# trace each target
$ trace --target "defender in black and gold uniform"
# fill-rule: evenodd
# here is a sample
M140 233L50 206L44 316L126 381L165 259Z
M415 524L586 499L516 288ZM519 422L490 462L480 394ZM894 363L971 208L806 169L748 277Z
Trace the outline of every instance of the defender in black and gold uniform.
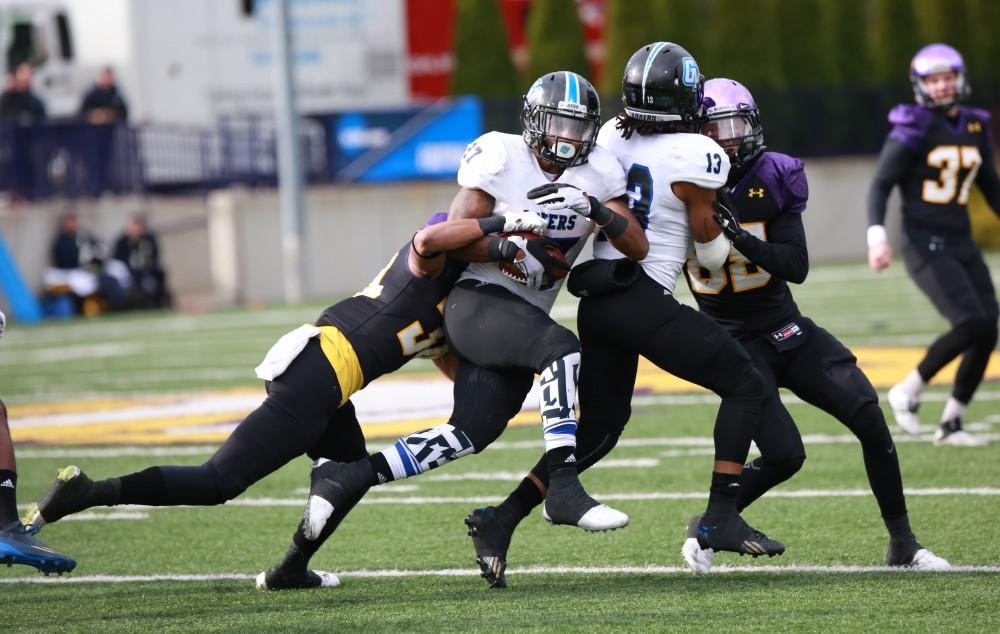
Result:
M962 417L982 379L998 337L997 323L1000 312L989 270L972 238L968 207L971 185L975 183L994 212L1000 215L1000 183L994 161L989 112L958 104L969 92L963 59L956 49L941 43L923 47L911 62L911 78L917 103L896 105L888 116L893 127L884 145L868 197L869 266L877 272L888 267L893 256L883 226L889 193L898 184L902 196L903 256L908 274L953 328L934 341L917 367L887 393L898 426L913 436L921 431L917 414L922 389L946 365L961 355L951 396L945 404L934 443L973 447L984 442L962 429Z
M92 482L77 466L65 467L40 502L29 510L24 523L37 527L94 506L128 504L157 506L221 504L238 496L252 484L304 453L316 460L352 461L367 456L364 438L349 397L379 376L392 372L417 355L443 352L443 301L467 263L445 256L447 251L467 245L489 233L540 229L544 221L533 213L513 212L494 219L445 221L445 214L438 214L389 260L388 264L363 291L326 309L314 325L305 325L283 336L257 368L257 376L267 380L267 399L247 417L207 462L199 466L156 466L125 476ZM304 539L301 524L284 564L274 575L257 581L269 590L281 587L313 587L339 584L335 575L308 571L305 565L324 539ZM498 238L494 254L511 259L518 252L508 240ZM338 508L327 525L331 532L356 501Z

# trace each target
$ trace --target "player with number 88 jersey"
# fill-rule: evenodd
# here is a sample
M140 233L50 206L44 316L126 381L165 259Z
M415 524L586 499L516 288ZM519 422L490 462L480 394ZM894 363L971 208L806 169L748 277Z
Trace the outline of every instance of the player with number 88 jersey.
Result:
M931 44L921 49L912 60L910 76L917 103L896 105L888 116L893 127L883 147L868 197L868 228L869 264L877 273L890 265L892 254L883 225L890 191L898 184L902 195L903 255L908 274L953 328L933 342L917 367L889 392L888 399L899 426L910 435L919 433L917 414L921 390L942 368L958 356L962 356L952 394L945 407L934 442L955 445L979 445L982 441L962 430L962 417L984 374L991 353L997 341L997 320L1000 313L989 271L973 241L967 205L972 184L977 184L994 212L1000 215L1000 184L993 158L989 112L958 104L969 92L963 59L957 50L944 44Z

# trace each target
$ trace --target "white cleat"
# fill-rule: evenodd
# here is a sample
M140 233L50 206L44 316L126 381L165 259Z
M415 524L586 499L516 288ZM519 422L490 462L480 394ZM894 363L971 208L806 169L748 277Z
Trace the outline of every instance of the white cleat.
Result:
M962 429L955 431L947 431L939 427L934 436L934 445L939 446L947 446L974 447L983 446L987 444L985 440L969 433Z
M628 515L604 504L598 504L585 512L573 525L591 532L601 532L626 527L631 520ZM543 504L542 516L551 525L560 524L566 524L566 522L554 522L549 515L547 510Z
M702 549L698 542L697 538L691 537L687 537L683 545L681 552L688 566L695 575L708 574L714 561L715 552L712 548Z
M890 407L894 415L895 421L898 427L906 433L912 436L917 436L920 432L920 425L917 413L920 404L919 399L910 395L903 390L900 385L895 385L889 391L887 397Z
M305 576L285 576L272 570L259 573L256 578L256 589L263 591L298 589L331 588L341 586L341 581L338 575L330 572L314 570L307 571ZM272 579L269 585L267 576L270 572Z
M921 548L915 554L912 561L909 565L910 569L922 571L938 571L951 569L951 564L945 559L937 556L926 548Z

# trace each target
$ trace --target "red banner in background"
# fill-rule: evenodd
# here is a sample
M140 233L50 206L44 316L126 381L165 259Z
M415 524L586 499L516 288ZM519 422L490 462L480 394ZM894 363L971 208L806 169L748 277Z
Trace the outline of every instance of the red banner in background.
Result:
M449 95L450 76L454 63L452 48L455 23L455 0L406 0L409 78L411 98L415 100L440 98ZM592 82L597 84L603 65L603 37L606 0L577 0L578 12L583 25ZM506 27L511 57L516 67L521 71L526 67L528 51L526 45L525 28L531 7L535 0L498 0Z

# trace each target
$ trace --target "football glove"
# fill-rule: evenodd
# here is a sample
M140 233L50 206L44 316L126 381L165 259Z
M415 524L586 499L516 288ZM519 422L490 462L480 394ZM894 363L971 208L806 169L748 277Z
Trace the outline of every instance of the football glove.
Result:
M526 279L525 285L534 290L539 290L545 282L546 273L553 269L570 270L569 266L546 251L546 246L557 246L556 242L547 238L528 240L520 236L512 236L507 238L517 246L524 254L523 258L515 260L513 264L519 268Z
M738 240L743 232L739 224L735 208L729 195L725 188L719 188L716 193L716 199L713 203L715 221L720 225L724 234L729 240L734 242Z
M527 198L549 211L568 209L592 220L602 227L608 224L614 217L614 212L603 205L594 197L587 194L572 184L558 183L548 183L531 189L527 194Z
M543 234L548 222L536 213L531 211L508 211L503 214L504 220L503 233L520 232L531 232L539 235Z

